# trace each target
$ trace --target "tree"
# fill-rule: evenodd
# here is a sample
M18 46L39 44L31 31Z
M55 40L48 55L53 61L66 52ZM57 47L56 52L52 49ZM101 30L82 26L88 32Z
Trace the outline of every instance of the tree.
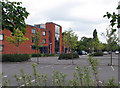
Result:
M97 38L97 31L96 28L93 32L93 39Z
M104 33L101 34L106 38L106 39L108 46L107 46L109 51L111 51L112 53L113 50L114 47L113 47L116 42L117 44L118 39L116 33L115 35L115 31L113 34L113 30L110 25L106 30L106 34ZM111 52L111 58L110 65L112 65L112 54Z
M83 36L79 42L78 40L77 47L77 51L79 52L83 50L88 51L88 52L91 51L92 47L91 45L93 42L92 43L93 39L92 38L88 38L84 36L84 38Z
M72 57L72 64L74 64L73 61L73 53L76 48L77 44L77 39L78 39L76 34L75 36L75 33L71 30L67 31L65 31L65 36L63 38L63 42L64 44L67 43L66 45L68 45L71 51ZM67 42L66 43L66 41L67 41Z
M69 46L68 47L69 43L68 41L70 41L65 37L67 37L66 34L66 32L63 32L62 35L62 45L64 46L64 50L66 47L68 50Z
M37 29L33 35L31 35L31 36L34 42L33 46L34 46L36 51L38 51L36 53L38 56L39 48L43 46L41 43L41 35L40 28L37 32ZM37 55L37 62L39 65L39 59Z
M13 43L17 47L17 54L19 54L19 45L20 45L20 43L25 43L26 42L26 40L30 40L23 35L22 31L19 30L17 29L17 30L15 30L15 33L11 33L10 37L9 36L6 36L6 39L8 42ZM14 35L13 34L14 34ZM13 35L13 36L12 36Z
M112 41L115 39L116 41L116 38L114 38L111 36L117 37L114 35L117 29L116 30L115 26L117 23L117 28L120 28L120 14L116 14L114 11L113 14L112 14L108 12L106 12L106 14L102 17L108 17L106 18L110 19L110 27L107 31L106 37L107 35L108 39L106 39L107 41L108 44L109 42L109 47L111 47L112 47ZM111 54L111 66L112 64L112 53ZM120 5L116 8L119 9L120 9ZM111 49L112 52L112 48Z
M26 31L25 28L26 30L25 18L26 20L29 14L26 10L26 8L22 7L21 6L22 2L11 2L7 0L3 0L2 2L1 0L2 6L2 30L6 29L9 30L14 33L17 28L18 31L18 29L22 31L22 33L26 33Z
M100 42L97 34L97 30L95 29L93 32L93 44L94 50L98 52L99 51L103 49L104 47L104 45Z

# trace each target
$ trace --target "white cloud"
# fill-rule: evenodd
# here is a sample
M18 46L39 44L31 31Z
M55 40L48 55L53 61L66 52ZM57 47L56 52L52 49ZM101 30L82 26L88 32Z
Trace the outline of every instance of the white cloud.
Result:
M109 23L108 19L104 18L103 17L103 16L107 11L113 13L111 12L115 12L117 13L116 7L117 7L119 0L10 0L13 1L21 1L23 2L23 6L26 7L27 11L30 12L30 15L29 15L27 20L26 21L27 24L32 24L30 25L44 23L49 22L51 21L56 23L62 26L63 27L63 31L66 30L67 30L71 27L79 37L79 39L84 36L88 37L92 37L93 30L96 28L98 32L98 37L99 35L100 40L104 42L104 39L100 36L101 32L105 32L105 28L109 25Z

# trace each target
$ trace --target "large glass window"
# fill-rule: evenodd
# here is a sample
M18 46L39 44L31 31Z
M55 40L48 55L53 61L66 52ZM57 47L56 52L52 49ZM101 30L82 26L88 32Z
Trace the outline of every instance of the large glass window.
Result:
M43 39L43 44L46 44L46 39Z
M60 34L60 27L56 25L55 26L55 33Z
M0 52L3 52L3 45L0 45Z
M3 40L3 34L0 34L0 40Z
M32 34L34 34L36 30L35 28L32 28Z
M46 31L43 31L43 35L45 36L46 35Z
M59 53L59 47L60 43L59 45L60 41L60 27L57 25L55 25L55 53Z

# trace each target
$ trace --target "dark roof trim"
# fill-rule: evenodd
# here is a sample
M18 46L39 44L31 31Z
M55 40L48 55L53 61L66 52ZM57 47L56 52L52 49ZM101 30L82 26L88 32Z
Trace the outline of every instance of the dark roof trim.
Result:
M35 27L36 28L43 29L48 31L48 29L42 28L37 27L32 25L26 24L28 26Z
M61 26L53 22L45 22L48 23L52 23L60 27L61 27Z

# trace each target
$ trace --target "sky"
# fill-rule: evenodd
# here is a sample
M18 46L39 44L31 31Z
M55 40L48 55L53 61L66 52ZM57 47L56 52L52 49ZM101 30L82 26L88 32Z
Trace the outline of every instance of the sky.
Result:
M62 26L62 32L64 32L66 30L72 29L78 37L78 41L79 40L84 36L89 37L93 37L93 33L94 29L97 29L99 40L100 38L100 41L105 43L106 41L104 36L101 36L101 33L106 32L106 29L109 25L109 21L107 18L103 18L103 15L105 15L107 11L108 12L112 13L114 12L118 13L117 9L116 9L118 5L119 0L9 0L12 1L20 1L24 4L21 5L24 7L26 7L26 9L30 14L26 20L26 23L31 25L44 23L49 22L53 22Z

